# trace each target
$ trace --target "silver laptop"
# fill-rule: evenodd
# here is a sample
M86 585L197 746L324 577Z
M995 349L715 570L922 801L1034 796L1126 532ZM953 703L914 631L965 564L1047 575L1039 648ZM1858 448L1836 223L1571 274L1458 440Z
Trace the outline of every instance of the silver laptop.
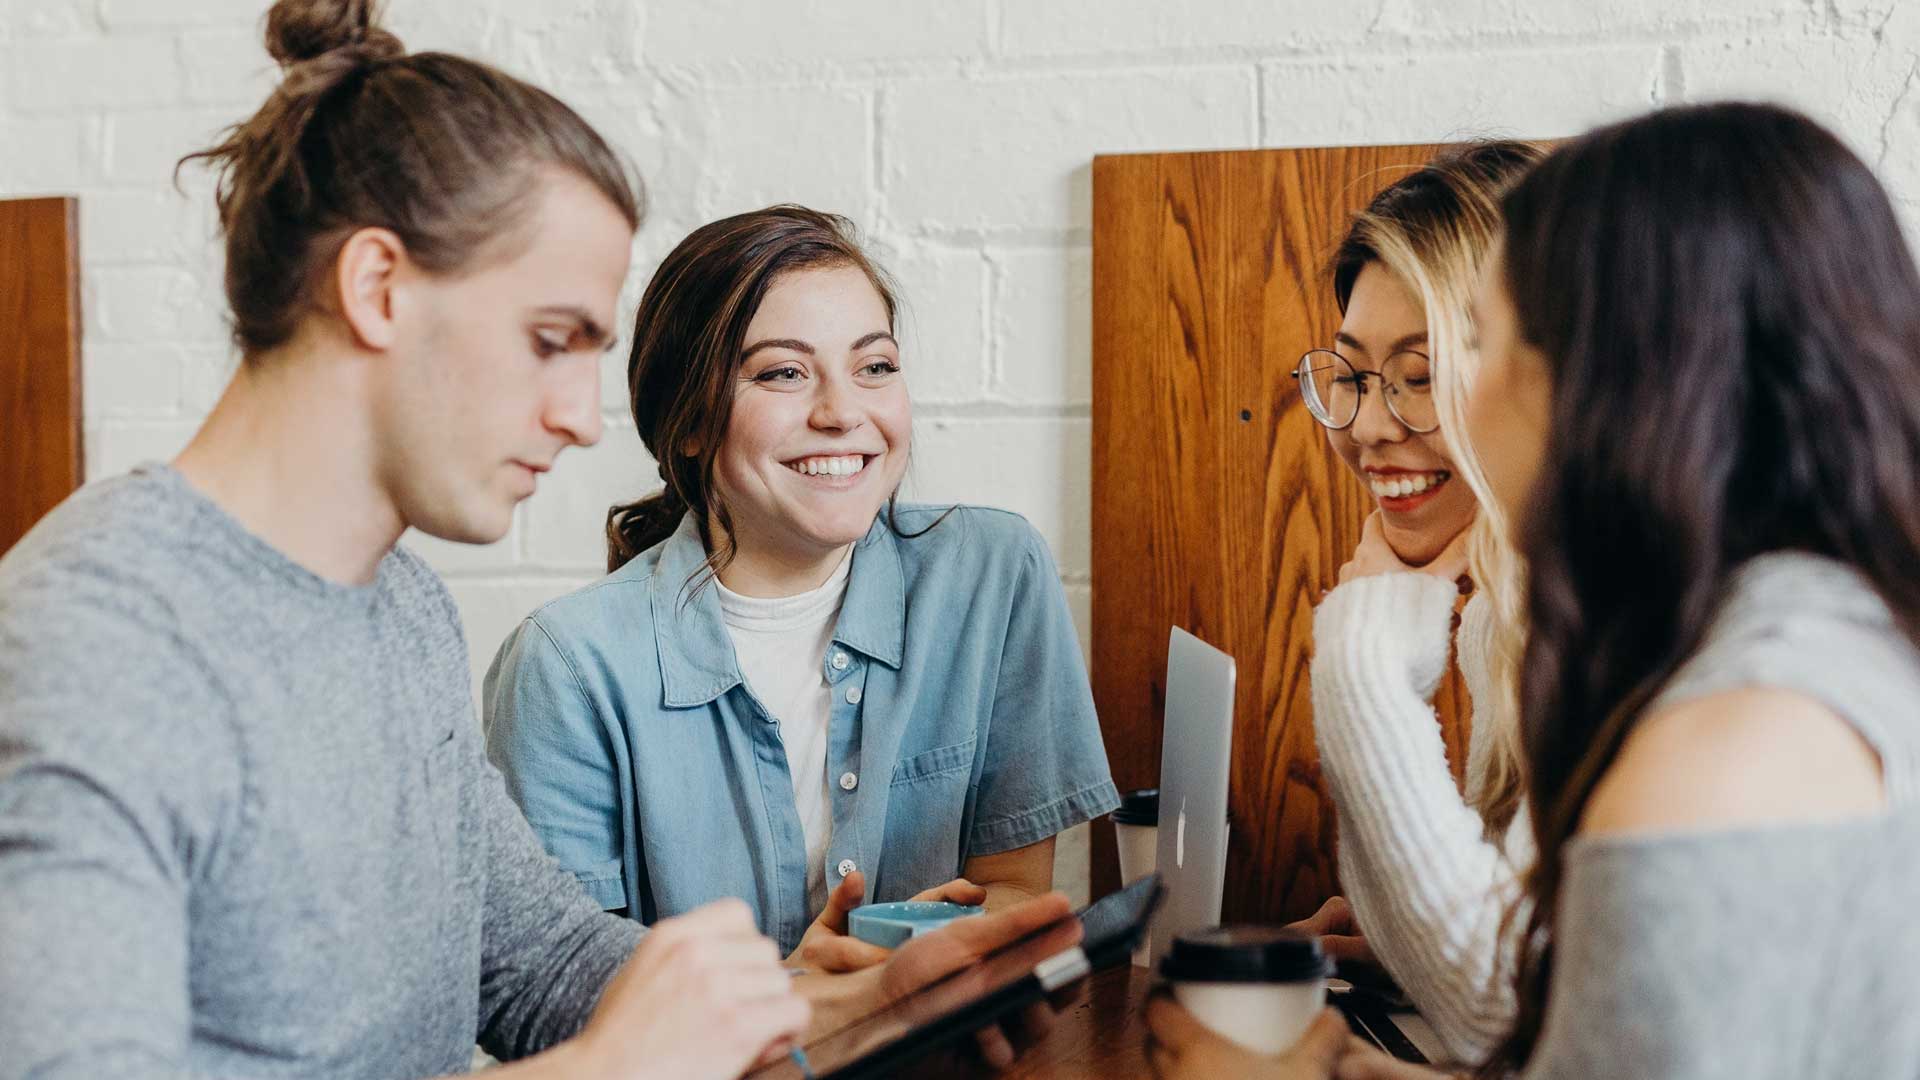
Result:
M1220 923L1228 836L1227 814L1236 672L1234 658L1175 626L1170 632L1159 799L1156 864L1167 890L1165 901L1151 925L1151 961L1155 971L1176 934ZM1418 1012L1363 1008L1361 999L1334 994L1355 1031L1399 1059L1418 1062L1445 1061L1444 1047ZM1333 980L1341 992L1352 988L1342 980Z
M1151 930L1152 960L1155 970L1176 935L1220 923L1227 844L1227 810L1236 672L1235 659L1176 626L1170 631L1160 783L1156 865L1168 892Z

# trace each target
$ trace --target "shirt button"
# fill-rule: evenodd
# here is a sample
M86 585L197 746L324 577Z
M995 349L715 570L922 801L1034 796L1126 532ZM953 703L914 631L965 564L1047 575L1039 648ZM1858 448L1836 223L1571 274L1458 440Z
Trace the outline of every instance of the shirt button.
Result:
M835 652L831 660L832 667L837 670L845 670L849 665L850 661L848 656L843 652Z
M849 859L844 859L839 862L837 868L838 872L841 877L847 876L854 872L857 868L853 860Z
M856 686L848 689L845 696L846 701L850 704L859 704L862 699L862 692L860 688Z
M842 789L847 791L851 791L855 789L858 783L857 776L854 772L850 771L842 774L839 780L839 784Z

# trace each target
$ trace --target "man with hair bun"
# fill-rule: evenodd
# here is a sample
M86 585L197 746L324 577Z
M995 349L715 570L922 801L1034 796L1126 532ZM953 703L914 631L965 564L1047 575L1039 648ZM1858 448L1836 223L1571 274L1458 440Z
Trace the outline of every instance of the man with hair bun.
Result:
M920 941L865 972L793 978L739 900L723 900L648 929L604 913L541 848L480 747L459 616L443 583L397 541L409 527L455 542L493 542L562 450L600 437L599 366L642 209L630 172L593 129L553 96L470 59L407 51L373 19L369 0L280 0L266 16L266 43L285 75L261 109L208 151L227 248L225 289L242 361L225 393L182 454L76 492L0 561L0 1077L425 1076L466 1071L475 1041L511 1063L498 1075L730 1077L805 1034L909 991L1067 913L1057 894Z

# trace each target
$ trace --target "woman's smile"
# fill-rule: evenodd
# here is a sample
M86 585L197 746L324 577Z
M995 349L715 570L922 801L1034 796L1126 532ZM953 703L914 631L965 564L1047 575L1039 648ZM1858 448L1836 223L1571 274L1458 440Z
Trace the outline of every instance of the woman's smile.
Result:
M1369 488L1383 510L1395 514L1410 514L1430 502L1439 495L1452 478L1451 472L1445 469L1416 471L1387 467L1369 467L1364 470Z
M881 455L855 453L839 455L817 455L789 460L783 463L791 471L803 477L813 486L831 489L843 489L857 485L867 476L869 465Z

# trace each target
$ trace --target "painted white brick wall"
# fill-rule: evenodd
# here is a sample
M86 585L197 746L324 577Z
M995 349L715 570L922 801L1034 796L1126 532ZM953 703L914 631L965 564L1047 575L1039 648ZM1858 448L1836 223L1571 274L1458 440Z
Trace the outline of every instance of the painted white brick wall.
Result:
M911 495L999 504L1030 516L1052 545L1084 636L1089 602L1090 158L1095 152L1430 140L1480 133L1558 136L1663 102L1752 94L1796 104L1832 123L1882 171L1909 216L1920 203L1920 3L1875 0L1181 0L390 0L390 23L411 47L476 54L555 89L642 167L653 208L639 241L628 306L660 254L702 220L778 200L798 200L852 215L905 287L907 352L920 415ZM208 178L188 169L180 195L171 186L172 161L257 104L275 77L256 36L265 0L0 0L0 195L58 192L82 196L89 475L96 477L175 452L216 397L233 362L225 342ZM466 619L477 679L509 627L536 603L598 575L603 509L648 487L654 475L625 417L623 356L616 352L605 368L606 440L563 457L504 541L486 548L418 542L451 582ZM1084 839L1066 843L1062 879L1083 888Z

